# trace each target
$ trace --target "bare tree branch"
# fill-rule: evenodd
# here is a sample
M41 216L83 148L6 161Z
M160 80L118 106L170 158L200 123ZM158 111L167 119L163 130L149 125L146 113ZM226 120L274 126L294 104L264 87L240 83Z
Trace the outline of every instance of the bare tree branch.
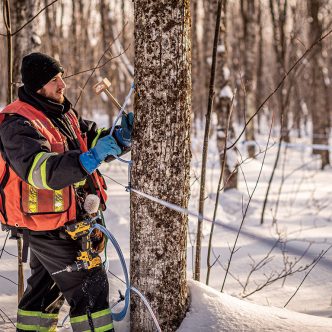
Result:
M58 1L59 0L55 0L43 8L34 16L30 19L23 25L14 32L10 34L10 36L14 36L20 32L22 30L29 24L38 16L45 10L49 7L53 5L54 3ZM7 37L7 34L0 33L1 36Z
M226 165L226 159L228 132L230 124L233 111L234 100L236 93L236 91L233 95L228 116L226 129L225 132L225 142L223 154L224 156L220 173L217 189L215 204L213 217L213 221L211 225L209 240L208 246L207 263L207 268L206 283L208 286L210 274L211 269L215 263L211 264L210 265L210 260L212 244L212 240L214 229L214 223L216 219L217 212L219 203L219 195L222 182L223 184L224 173Z
M249 123L253 120L253 119L260 111L267 102L280 88L288 77L289 75L297 66L308 54L312 49L326 38L332 33L332 29L311 44L302 55L302 56L298 58L288 71L286 72L281 80L278 84L276 88L270 93L262 103L257 110L246 122L242 130L238 136L238 138L226 149L232 149L240 139Z
M93 75L98 67L99 67L101 61L111 48L111 47L114 42L113 40L109 45L108 47L103 53L99 59L96 66L95 67L90 74L82 88L78 97L73 107L75 108L78 102L81 97L86 86ZM124 25L121 31L120 31L114 40L118 38L119 38L125 27ZM108 59L105 64L112 60L113 59Z
M285 308L294 297L297 293L300 288L304 282L305 280L314 268L327 252L331 249L332 245L329 247L324 251L320 253L320 254L313 265L312 266L309 271L307 271L304 277L297 288L293 294L288 300L285 304L284 306Z
M260 169L258 177L254 188L249 198L248 204L247 205L238 231L237 234L231 253L230 258L229 258L226 272L221 289L221 293L223 291L227 277L230 266L235 250L240 233L249 207L252 198L258 185L260 177L261 176L266 156L266 150L263 157L262 165ZM272 128L274 120L274 112L273 114L270 129L268 138L267 145L268 146L270 140Z
M122 55L129 49L130 45L122 52L118 54L117 55L110 58L102 64L100 65L98 65L92 68L86 69L70 75L64 76L64 79L66 79L82 74L102 68L111 61L121 56ZM103 53L102 58L109 50L109 48L107 48L107 50Z

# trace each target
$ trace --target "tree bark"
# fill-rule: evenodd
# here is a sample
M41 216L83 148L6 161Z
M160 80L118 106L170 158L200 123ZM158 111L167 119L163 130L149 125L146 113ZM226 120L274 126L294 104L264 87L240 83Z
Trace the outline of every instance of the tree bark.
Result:
M189 0L181 2L163 0L158 2L146 0L135 0L135 82L137 93L135 99L135 123L132 152L132 184L135 189L187 208L189 195L190 160L191 156L190 147L191 72L190 67L190 19ZM183 320L188 306L188 296L186 271L187 216L152 202L136 194L131 194L131 284L146 296L156 314L162 331L175 331ZM154 331L154 325L149 314L141 300L133 295L131 305L131 331Z
M327 70L325 58L323 56L323 47L321 42L318 46L318 50L312 60L311 65L312 88L311 89L311 102L310 104L313 127L313 144L329 145L329 133L330 129L329 113L328 94L324 78L324 70ZM311 18L310 23L309 38L310 42L313 42L321 36L323 32L323 26L322 19L319 18L319 12L324 2L320 0L308 1L308 13ZM321 168L324 169L324 167L330 163L329 158L329 149L323 150L313 149L313 154L320 155L321 157Z
M230 150L224 156L225 146L228 140L232 140L235 136L232 120L228 123L230 109L232 97L232 90L230 86L230 75L228 65L227 25L227 0L223 0L222 5L221 23L219 29L219 33L217 55L217 72L215 85L216 93L214 109L217 115L217 145L221 168L225 160L225 169L224 167L223 185L224 189L237 188L237 177L236 164L231 164L229 160L236 160L236 154L235 149ZM215 1L215 13L217 9L217 1ZM233 154L233 158L229 158L231 154ZM226 136L226 131L228 132L227 137Z
M102 38L102 45L105 50L109 47L111 43L114 43L116 36L112 27L116 26L116 17L114 13L114 7L110 8L110 0L100 0L100 14L101 18ZM122 103L122 99L120 96L120 92L119 85L120 87L119 76L119 72L118 65L115 61L111 61L110 65L101 69L101 75L109 78L111 82L112 92ZM107 101L104 101L104 106L109 118L110 125L112 125L114 115L116 108ZM111 51L108 53L111 54Z
M203 105L206 105L208 102L208 95L210 80L210 76L212 61L213 36L216 12L215 14L215 6L213 6L215 0L203 0L204 17L203 26L203 31L204 37L202 42L203 50L203 73L202 78L204 86ZM204 123L204 113L203 108L200 114L201 122Z
M17 83L21 82L20 67L23 56L24 56L32 52L38 51L40 45L37 38L38 34L37 34L39 23L40 22L39 17L37 17L21 31L13 37L13 82ZM40 7L40 0L16 0L11 2L12 12L11 10L12 17L12 34L17 30L37 13L37 11ZM13 99L15 99L17 95L17 89L20 84L16 84L13 95Z
M203 104L202 102L204 99L205 86L201 79L202 68L201 53L200 45L198 37L198 0L191 0L192 26L192 31L191 29L192 37L192 105L193 125L193 129L195 136L197 133L197 120L203 118L202 114L203 112Z
M46 33L45 40L47 48L46 48L48 53L54 57L55 57L60 60L60 43L58 42L60 37L58 33L57 18L57 16L58 10L56 6L51 6L45 10L45 25ZM46 7L49 2L48 0L44 0L44 7Z
M245 112L246 120L249 120L255 112L254 96L255 82L256 51L256 25L257 27L256 14L255 1L251 0L241 0L241 10L243 25L244 60L244 75L245 97ZM248 156L252 159L255 155L255 145L252 143L255 139L254 128L254 119L248 123L245 133L246 135L246 140L250 142L247 148Z
M265 81L263 67L264 69L263 49L264 45L263 33L262 6L260 0L258 2L258 19L257 17L258 25L258 41L257 54L256 83L255 106L256 111L263 101L264 93L264 85ZM257 131L259 134L261 129L260 127L262 115L260 111L257 115Z
M273 45L277 62L277 70L276 81L279 81L286 71L286 57L287 53L286 30L286 26L288 7L288 1L284 0L276 2L272 0L270 0L270 10L272 21L273 41ZM286 101L286 98L283 92L283 89L281 89L276 94L277 98L280 118L280 124L281 140L286 142L290 142L289 136L288 121L288 110L289 106ZM284 89L288 89L285 86Z

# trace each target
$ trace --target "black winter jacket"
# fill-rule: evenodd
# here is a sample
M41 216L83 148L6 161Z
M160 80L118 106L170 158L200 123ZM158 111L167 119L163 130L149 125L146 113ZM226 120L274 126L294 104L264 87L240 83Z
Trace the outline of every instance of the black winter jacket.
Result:
M68 147L69 151L52 156L48 159L46 171L47 174L46 181L49 187L55 190L60 189L80 181L88 176L86 172L79 162L79 156L81 153L77 139L66 114L70 110L71 104L66 98L63 104L55 103L36 93L27 93L24 87L20 87L18 94L20 100L24 102L28 103L44 113L67 139ZM48 142L32 125L27 119L18 115L11 115L6 117L0 126L0 149L3 157L14 170L21 179L28 182L28 175L36 155L41 152L50 152L50 146ZM87 135L88 143L89 147L97 134L97 127L95 123L78 117L81 131ZM109 130L105 130L100 137L109 133Z

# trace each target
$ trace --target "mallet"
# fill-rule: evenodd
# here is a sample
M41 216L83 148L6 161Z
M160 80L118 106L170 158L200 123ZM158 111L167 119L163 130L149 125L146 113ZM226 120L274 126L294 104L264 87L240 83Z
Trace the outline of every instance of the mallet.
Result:
M119 109L117 110L121 110L121 105L117 100L112 94L109 90L111 83L107 78L103 78L103 80L94 85L94 89L96 94L98 95L102 93L103 92L105 92L109 98L110 98L112 103Z

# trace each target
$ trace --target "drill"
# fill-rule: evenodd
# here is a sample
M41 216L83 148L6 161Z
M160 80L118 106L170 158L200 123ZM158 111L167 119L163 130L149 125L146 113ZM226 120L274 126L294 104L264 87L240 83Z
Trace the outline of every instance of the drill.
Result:
M66 271L69 272L79 271L84 269L87 270L100 266L102 263L101 259L97 252L94 251L92 247L92 241L90 235L90 229L101 217L97 216L93 218L87 218L79 222L66 226L66 231L74 241L80 239L82 248L79 252L77 259L74 263L66 267Z
M92 245L92 241L90 231L91 228L100 218L99 214L95 217L91 218L87 218L81 221L65 226L67 228L65 230L69 236L70 235L73 240L81 240L81 249L78 254L75 261L70 265L66 266L66 268L52 273L52 275L64 272L72 272L84 270L89 270L93 268L98 267L102 265L101 259L97 252L93 250Z
M74 240L79 240L81 243L81 249L78 253L78 256L76 257L76 261L69 265L64 269L53 273L53 275L63 272L71 272L85 270L89 270L93 268L101 266L102 262L98 252L93 249L93 238L91 238L91 229L94 225L102 220L100 213L98 210L99 204L99 200L98 196L94 195L88 195L85 200L84 204L84 208L87 213L84 216L82 220L76 222L71 224L65 225L65 230L68 235ZM94 217L91 215L95 215Z

